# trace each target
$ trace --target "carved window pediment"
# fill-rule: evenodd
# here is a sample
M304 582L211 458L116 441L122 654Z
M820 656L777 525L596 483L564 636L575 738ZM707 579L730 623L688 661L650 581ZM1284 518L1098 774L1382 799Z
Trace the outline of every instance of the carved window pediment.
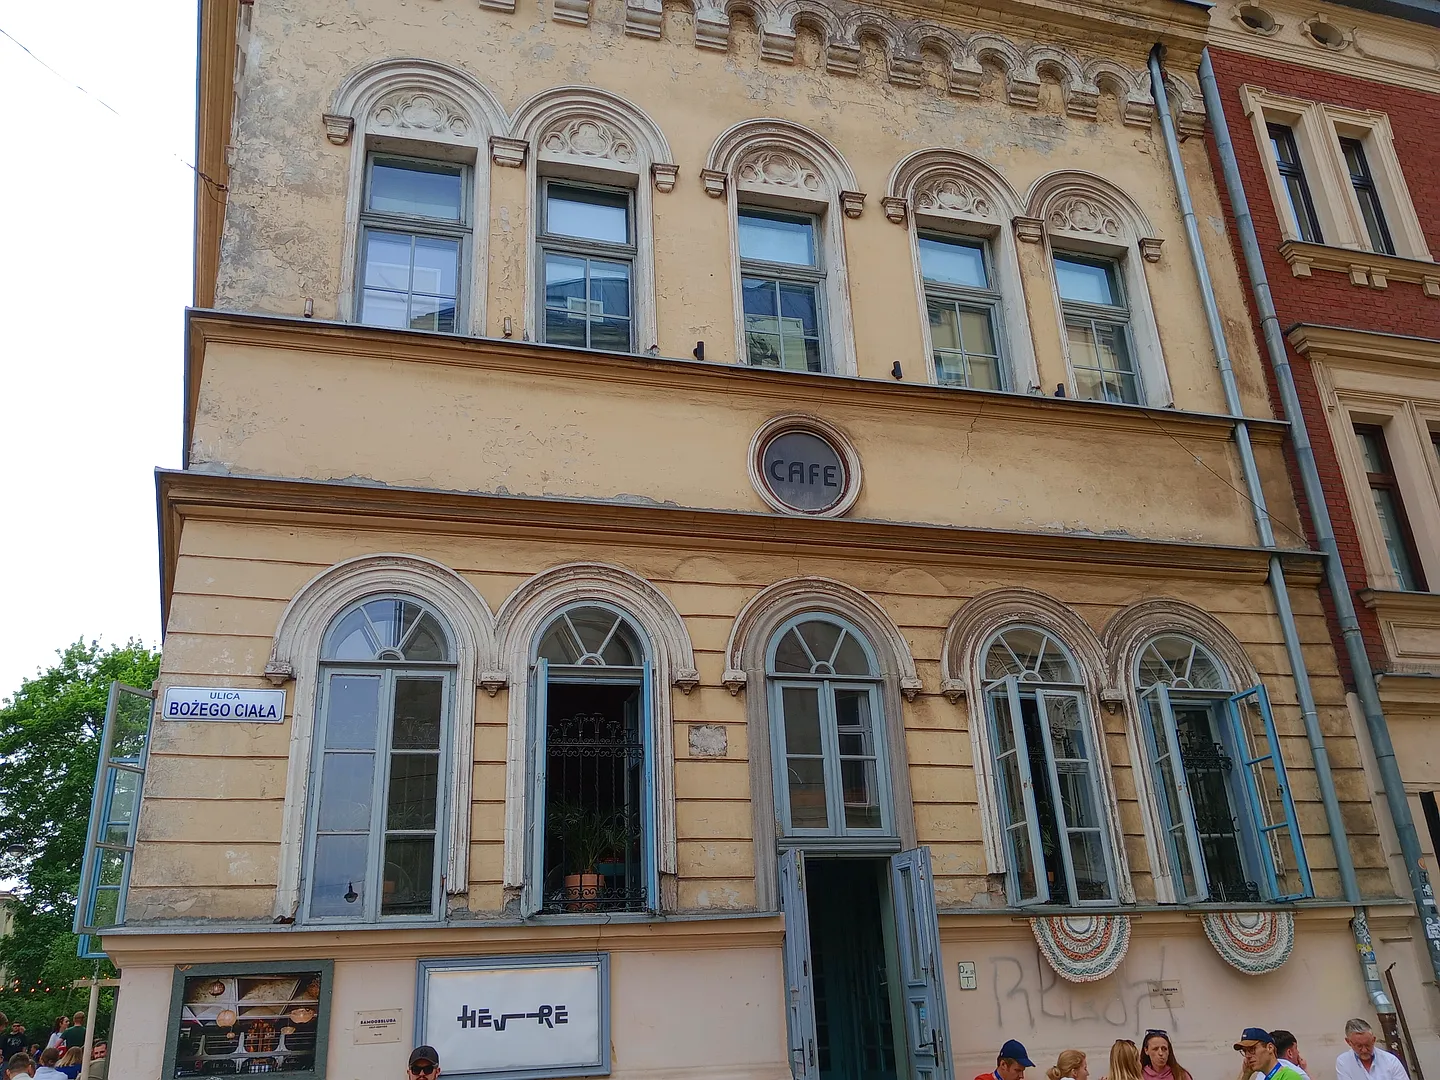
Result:
M801 157L781 150L763 149L746 156L735 170L739 184L748 189L820 197L827 196L826 185L817 169Z
M601 119L590 117L572 117L549 129L539 139L540 154L548 159L579 160L594 163L602 162L629 169L638 168L639 154L634 141L617 127Z
M991 219L994 213L992 202L979 188L960 177L949 176L933 178L922 183L917 189L914 196L914 205L918 212L974 218Z
M1060 200L1052 206L1046 217L1046 226L1049 230L1090 235L1110 240L1121 240L1122 230L1118 218L1099 201L1081 196L1072 196Z
M372 132L410 132L423 133L427 139L437 136L458 141L469 141L472 137L473 125L458 104L441 94L426 90L398 90L384 96L371 111L368 127Z

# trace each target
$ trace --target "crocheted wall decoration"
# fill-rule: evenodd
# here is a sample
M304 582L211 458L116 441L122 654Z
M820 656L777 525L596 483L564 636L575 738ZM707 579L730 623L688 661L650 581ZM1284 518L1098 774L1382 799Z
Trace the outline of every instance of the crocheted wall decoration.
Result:
M1222 959L1241 972L1253 975L1264 974L1278 969L1288 959L1294 944L1295 926L1293 913L1284 911L1250 911L1246 912L1206 913L1202 920L1205 934Z
M1028 921L1042 954L1058 975L1071 982L1094 982L1105 978L1116 970L1125 956L1130 940L1130 921L1127 915L1079 915L1033 918Z

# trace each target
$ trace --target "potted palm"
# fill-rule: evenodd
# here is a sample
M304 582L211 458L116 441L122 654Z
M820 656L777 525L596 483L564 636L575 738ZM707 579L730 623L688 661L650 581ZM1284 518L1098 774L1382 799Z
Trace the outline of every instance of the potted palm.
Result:
M585 806L577 802L566 800L548 806L546 818L547 832L561 847L561 859L564 872L564 899L568 902L582 901L574 906L579 910L593 910L605 884L605 877L596 869L599 864L628 850L630 839L630 832L623 809L601 810Z

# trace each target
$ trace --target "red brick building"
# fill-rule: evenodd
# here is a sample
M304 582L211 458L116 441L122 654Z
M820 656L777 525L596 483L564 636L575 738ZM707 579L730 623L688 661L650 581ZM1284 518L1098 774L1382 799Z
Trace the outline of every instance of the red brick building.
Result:
M1423 855L1432 874L1440 839L1440 548L1440 266L1433 258L1440 234L1440 7L1433 0L1320 7L1240 0L1213 9L1210 59L1274 308L1308 431L1343 570ZM1367 675L1347 662L1340 610L1327 592L1327 613L1358 729L1366 726L1359 691ZM1425 1001L1402 1001L1420 1043L1440 1025L1440 994L1432 990ZM1410 954L1420 973L1428 967L1423 927L1417 920ZM1227 226L1238 256L1244 248L1234 206L1226 199ZM1384 801L1383 778L1373 758L1367 764L1377 803ZM1304 498L1299 458L1292 450L1288 460L1297 492ZM1208 140L1217 172L1225 164L1218 140ZM1259 302L1252 297L1250 317L1264 339ZM1321 546L1312 519L1307 516L1306 544ZM1271 371L1270 390L1279 410L1279 385ZM1396 842L1395 873L1406 874Z

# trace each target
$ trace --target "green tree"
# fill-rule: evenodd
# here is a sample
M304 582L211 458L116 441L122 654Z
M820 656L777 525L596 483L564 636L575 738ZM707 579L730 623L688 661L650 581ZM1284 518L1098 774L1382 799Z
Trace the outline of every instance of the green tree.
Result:
M77 940L71 931L97 765L98 747L111 681L147 689L159 674L160 654L135 640L112 647L81 640L58 652L59 661L0 702L0 877L16 880L13 932L0 940L0 959L7 985L0 997L0 1011L23 1020L31 1037L49 1031L55 1017L84 1007L84 993L67 989L74 979L92 974L94 963L77 958Z

